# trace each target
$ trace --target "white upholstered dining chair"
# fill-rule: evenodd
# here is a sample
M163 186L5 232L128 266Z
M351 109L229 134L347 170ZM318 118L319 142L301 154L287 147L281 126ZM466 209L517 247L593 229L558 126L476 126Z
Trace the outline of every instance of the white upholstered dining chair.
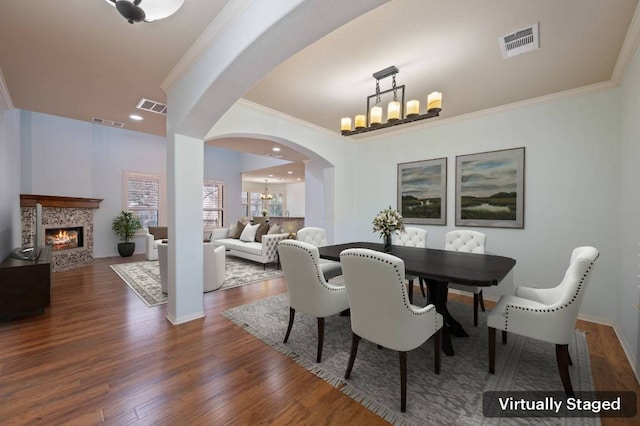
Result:
M346 311L349 307L345 286L331 284L326 281L320 267L318 248L308 243L300 241L287 239L278 242L278 251L287 286L287 291L290 305L288 326L283 343L288 341L292 328L296 311L301 312L317 317L318 335L318 345L316 362L321 362L324 336L324 328L325 318Z
M574 335L577 317L594 265L599 253L594 247L587 246L574 249L571 256L570 264L560 284L552 288L517 287L514 295L502 296L487 317L489 340L489 373L495 374L495 353L496 330L502 330L502 339L504 344L508 332L555 344L556 348L556 360L562 384L567 395L572 395L573 391L568 368L571 363L568 346Z
M406 411L407 365L407 352L419 347L434 335L435 374L440 374L441 329L443 325L443 318L436 310L434 305L418 307L409 303L405 285L404 262L396 256L367 249L356 248L343 251L340 256L350 309L352 336L352 344L349 361L344 379L349 379L353 368L360 339L363 338L380 346L399 351L401 383L401 412Z
M404 231L399 233L394 239L393 244L400 246L414 247L427 248L427 238L428 234L426 230L418 227L405 227ZM409 298L412 303L413 297L413 284L415 279L418 278L423 298L426 297L425 287L425 283L423 278L410 275L404 276L408 282L409 290Z
M482 254L485 254L486 239L486 235L477 231L467 230L455 230L447 233L445 239L445 250ZM474 326L478 326L478 305L484 313L485 311L482 289L481 287L450 283L448 287L460 291L473 293L473 312Z
M296 235L296 239L310 244L316 247L322 247L328 245L326 229L316 227L306 227L297 231ZM333 278L342 274L340 262L324 259L320 259L320 266L326 280Z

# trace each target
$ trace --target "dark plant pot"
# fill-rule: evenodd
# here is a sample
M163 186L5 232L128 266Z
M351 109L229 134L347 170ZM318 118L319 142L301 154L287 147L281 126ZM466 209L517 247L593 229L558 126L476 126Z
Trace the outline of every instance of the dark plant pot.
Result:
M119 243L117 247L118 247L118 251L121 257L128 257L132 256L135 250L135 242L127 242L123 243Z

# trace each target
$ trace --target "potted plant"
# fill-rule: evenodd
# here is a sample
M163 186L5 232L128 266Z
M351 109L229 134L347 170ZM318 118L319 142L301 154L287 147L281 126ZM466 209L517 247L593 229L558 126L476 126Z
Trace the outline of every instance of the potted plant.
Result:
M112 221L112 229L120 239L122 241L118 245L118 252L123 257L129 257L135 252L135 242L130 241L134 236L137 230L142 228L139 218L131 212L123 211Z

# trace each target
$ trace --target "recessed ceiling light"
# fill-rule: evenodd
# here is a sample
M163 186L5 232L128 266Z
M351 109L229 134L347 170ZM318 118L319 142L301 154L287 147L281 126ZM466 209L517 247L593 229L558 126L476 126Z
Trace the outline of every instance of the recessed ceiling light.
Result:
M289 171L287 172L289 175L293 174L293 171Z
M274 147L273 146L272 151L276 152L280 152L281 150L282 149L278 147Z
M143 120L143 117L139 115L135 114L132 114L128 117L133 120L139 121Z
M300 178L295 179L298 181L299 181L302 179Z
M275 175L271 174L267 176L272 177Z

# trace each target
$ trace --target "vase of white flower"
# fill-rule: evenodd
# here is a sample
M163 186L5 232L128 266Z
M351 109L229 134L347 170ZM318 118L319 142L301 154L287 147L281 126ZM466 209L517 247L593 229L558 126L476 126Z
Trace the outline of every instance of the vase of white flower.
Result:
M384 241L383 252L391 252L392 246L391 242L393 233L404 230L404 226L403 217L394 209L389 206L390 208L380 211L373 221L373 228L374 232L379 232Z

